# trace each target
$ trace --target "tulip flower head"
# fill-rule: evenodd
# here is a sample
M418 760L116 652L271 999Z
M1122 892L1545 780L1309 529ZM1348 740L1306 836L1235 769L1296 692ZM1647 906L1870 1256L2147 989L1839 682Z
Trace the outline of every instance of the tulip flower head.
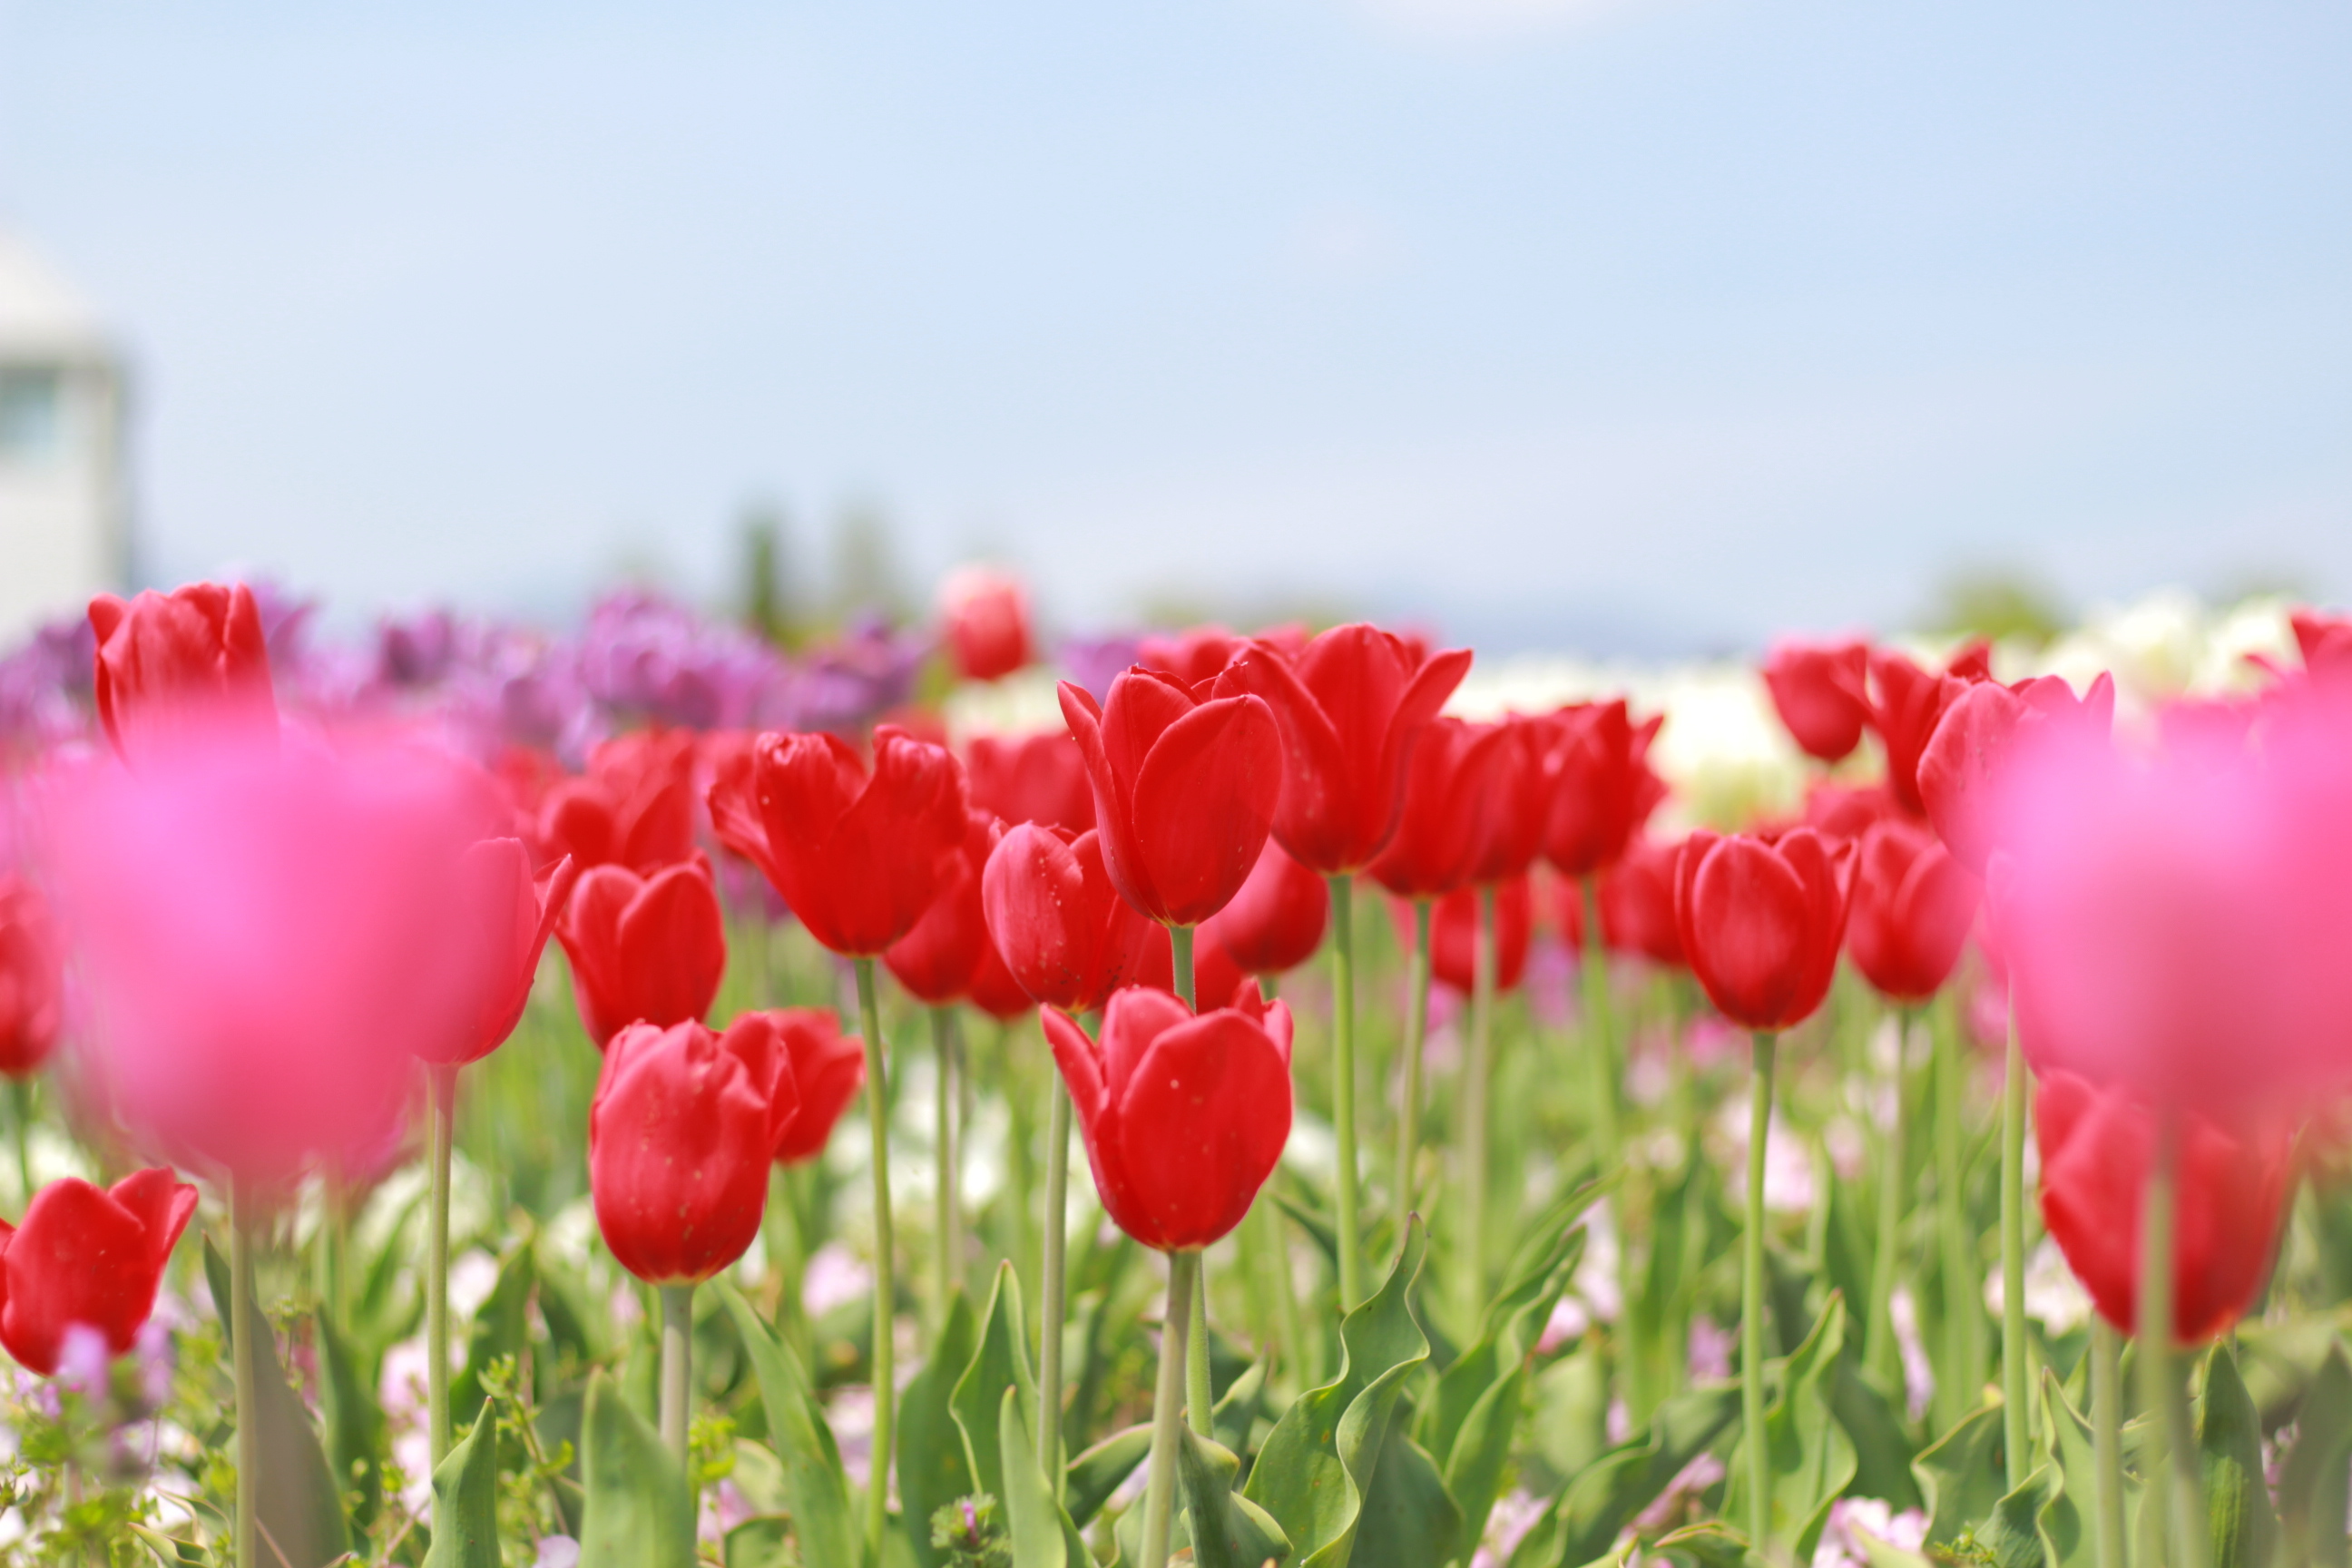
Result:
M1603 939L1614 950L1637 953L1658 965L1681 966L1686 963L1675 913L1675 878L1682 845L1638 837L1601 877L1598 891ZM1573 894L1574 883L1564 888Z
M1464 888L1436 902L1432 923L1431 959L1433 979L1461 995L1468 996L1474 988L1476 927L1481 889ZM1528 877L1525 873L1500 883L1495 889L1496 991L1498 995L1517 988L1524 973L1532 939L1533 899ZM1401 904L1394 910L1401 934L1411 931L1409 910Z
M1602 703L1576 704L1558 710L1549 720L1554 744L1550 814L1545 828L1543 854L1554 868L1570 878L1593 874L1616 859L1665 795L1665 786L1647 764L1647 752L1664 721L1659 714L1635 726L1622 699Z
M697 742L692 731L655 729L604 742L592 756L587 775L557 783L540 804L536 836L548 859L568 855L583 868L615 864L646 875L685 860L695 852Z
M93 695L101 724L119 754L136 762L156 743L171 744L184 725L204 735L226 728L257 739L276 733L277 716L267 647L257 602L247 586L195 584L166 595L145 590L128 602L108 594L93 598L87 612L97 638Z
M1304 963L1320 947L1329 919L1329 892L1324 879L1292 858L1277 840L1269 837L1256 866L1230 903L1202 927L1202 938L1228 954L1240 970L1252 974L1280 974Z
M1283 752L1276 720L1265 700L1251 694L1213 695L1213 682L1193 686L1138 666L1115 679L1104 706L1069 681L1059 686L1062 710L1085 758L1094 794L1106 868L1120 894L1140 912L1165 924L1197 925L1224 907L1256 866L1283 784Z
M698 853L692 859L646 878L616 864L593 867L579 878L554 931L572 963L575 996L583 1027L600 1049L625 1026L642 1022L663 1027L702 1018L709 1013L723 976L727 953L723 918L709 861Z
M1486 753L1486 786L1484 803L1478 809L1477 847L1468 878L1473 884L1495 885L1523 877L1545 846L1548 831L1558 810L1557 794L1564 760L1556 725L1551 721L1511 715L1490 726L1496 738Z
M761 1015L772 1022L789 1059L790 1074L796 1089L797 1106L783 1127L773 1148L773 1160L787 1165L803 1163L821 1155L839 1118L864 1082L865 1068L862 1037L841 1033L835 1013L826 1008L774 1009Z
M2111 728L2115 696L2113 678L2102 673L2080 700L2059 677L2034 678L2011 687L1990 681L1969 684L1950 699L1918 759L1915 779L1929 821L1962 865L1980 878L1996 847L1988 817L1997 775L2020 745L2029 745L2053 730L2085 738L2104 738Z
M763 734L752 753L729 765L710 789L709 805L721 843L761 866L792 910L821 944L845 956L877 956L913 929L954 875L969 828L967 792L961 769L945 748L915 739L895 725L877 728L871 770L856 751L833 734Z
M2313 677L2325 679L2352 681L2352 616L2329 616L2306 610L2294 612L2289 619L2306 671Z
M1076 741L1066 731L1034 733L1016 739L987 735L974 736L967 744L964 760L972 806L1001 817L1008 826L1031 821L1064 826L1076 833L1095 826L1092 790Z
M953 873L929 908L908 933L885 951L885 963L910 994L929 1006L945 1005L964 995L981 962L988 936L982 903L981 873L1003 832L1003 825L987 812L971 811L965 840L958 855Z
M1386 850L1367 870L1390 893L1406 899L1436 899L1469 883L1486 851L1489 815L1496 809L1494 783L1509 734L1502 726L1476 724L1444 716L1428 726L1410 758L1401 821Z
M55 1182L35 1195L18 1226L0 1223L0 1344L23 1366L44 1376L56 1373L69 1328L94 1329L112 1354L128 1353L152 1312L164 1268L197 1203L197 1191L164 1167L136 1172L106 1190L76 1177Z
M1866 696L1869 648L1862 640L1830 645L1785 640L1772 647L1761 673L1779 716L1800 749L1822 762L1835 763L1852 753L1860 742L1867 713Z
M20 1078L37 1070L56 1047L63 1023L62 942L44 897L23 878L12 873L0 876L0 1074Z
M951 664L960 678L968 680L992 680L1028 665L1033 652L1026 593L1018 578L990 567L972 565L951 571L941 585L939 597L943 638Z
M377 1143L407 1099L415 1055L430 1055L479 1026L481 994L448 952L478 883L467 876L467 855L488 824L476 773L422 748L354 737L330 750L315 743L257 744L236 731L182 744L135 771L102 766L60 775L50 795L52 886L91 1000L89 1047L94 1079L133 1139L184 1165L226 1172L264 1188L289 1180L320 1157L343 1159Z
M1109 878L1099 835L1025 823L1008 830L991 854L982 874L982 899L989 934L1013 977L1037 1002L1076 1014L1099 1008L1116 988L1133 980L1140 963L1149 923L1120 895Z
M593 1204L601 1232L615 1260L635 1276L655 1285L699 1284L738 1260L759 1234L772 1161L798 1114L799 1098L791 1056L773 1016L744 1014L721 1036L693 1021L665 1028L631 1024L608 1045L590 1117L589 1156Z
M1291 656L1261 638L1238 653L1218 679L1219 693L1251 692L1268 702L1281 731L1284 780L1271 831L1292 857L1313 871L1327 875L1358 870L1379 854L1394 832L1402 808L1410 750L1470 668L1470 650L1456 648L1424 658L1406 639L1361 623L1328 629Z
M1944 711L1968 685L1990 679L1985 645L1971 642L1958 652L1940 673L1923 668L1903 654L1891 650L1874 650L1869 657L1872 695L1867 719L1886 753L1886 784L1897 804L1915 816L1925 811L1916 778L1919 759Z
M1206 1011L1232 1005L1240 994L1259 994L1257 982L1213 936L1213 923L1202 928L1194 946L1192 980L1198 1010ZM1176 994L1172 941L1167 929L1143 922L1140 955L1129 984Z
M427 1061L454 1066L478 1060L491 1053L512 1034L528 1003L541 957L577 880L578 868L568 856L534 877L527 847L517 838L497 838L479 841L467 851L462 866L464 901L452 928L463 945L454 960L477 998L462 1030L443 1042L425 1044L417 1053Z
M2254 747L2226 727L2179 727L2145 758L2127 757L2098 740L2024 748L2002 772L1989 819L2001 849L1987 879L1991 924L2008 970L2021 1047L2038 1070L2066 1069L2099 1086L2128 1084L2147 1102L2214 1113L2221 1107L2339 1092L2351 1084L2352 910L2343 894L2352 866L2352 737L2284 710Z
M1038 1004L1012 973L992 939L984 935L982 955L973 973L967 995L970 1004L998 1023L1010 1023L1035 1011Z
M1736 1025L1757 1031L1785 1030L1809 1016L1826 996L1845 929L1854 851L1851 845L1831 846L1810 828L1797 828L1772 838L1747 833L1725 837L1705 830L1693 833L1682 847L1676 868L1676 918L1682 946L1696 976L1716 1007Z
M1134 663L1142 668L1169 674L1191 687L1213 679L1255 641L1265 642L1287 657L1303 652L1308 640L1303 626L1286 625L1265 629L1252 637L1238 634L1221 625L1198 626L1174 635L1146 635L1137 641Z
M1871 984L1889 999L1916 1005L1930 998L1949 977L1974 921L1980 885L1930 833L1908 821L1880 822L1869 829L1859 847L1846 941L1848 953Z
M1116 993L1107 1007L1099 1042L1056 1012L1043 1015L1048 1039L1076 1106L1097 1189L1113 1221L1140 1243L1166 1252L1206 1247L1236 1227L1279 1159L1291 1127L1291 1017L1283 1003L1262 1004L1251 991L1236 1005L1195 1015L1175 997L1155 990L1132 988Z
M2046 1073L2036 1093L2033 1122L2041 1163L2041 1205L2046 1226L2101 1314L2127 1333L2136 1331L2141 1208L2154 1156L2155 1118L2147 1103L2121 1087L2101 1091L2070 1072ZM2175 1232L2174 1334L2180 1345L2200 1344L2225 1331L2242 1316L2268 1276L2281 1226L2290 1163L2291 1140L2281 1127L2257 1122L2239 1126L2189 1114L2180 1126Z

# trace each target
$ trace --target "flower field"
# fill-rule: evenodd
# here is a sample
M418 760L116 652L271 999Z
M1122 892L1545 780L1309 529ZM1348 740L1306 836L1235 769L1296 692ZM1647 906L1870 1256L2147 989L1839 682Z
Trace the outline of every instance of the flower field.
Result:
M968 568L919 627L858 621L787 645L640 593L612 596L567 635L434 614L338 642L285 594L231 583L101 600L0 662L7 854L0 894L1 1214L0 1556L21 1563L567 1568L1576 1567L1604 1563L2175 1567L2352 1563L2352 622L2264 601L2221 613L2156 598L2038 646L1788 639L1752 664L1620 667L1475 652L1366 625L1044 640L1014 579Z

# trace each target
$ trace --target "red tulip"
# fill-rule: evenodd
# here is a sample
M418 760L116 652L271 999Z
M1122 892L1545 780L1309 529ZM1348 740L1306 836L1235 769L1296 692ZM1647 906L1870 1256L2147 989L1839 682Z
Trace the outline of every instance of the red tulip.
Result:
M1676 867L1676 919L1681 942L1691 967L1715 1006L1735 1024L1757 1031L1787 1029L1812 1014L1828 992L1846 923L1853 857L1851 844L1833 849L1810 828L1798 828L1769 840L1748 833L1724 837L1705 830L1693 833L1683 846Z
M536 832L543 856L550 860L568 854L582 868L614 864L645 874L685 861L695 851L697 737L693 731L649 730L608 741L595 749L587 775L557 784L541 802Z
M1486 753L1487 778L1486 799L1478 809L1477 851L1472 861L1469 879L1473 884L1488 885L1524 876L1544 847L1547 832L1556 816L1556 795L1563 759L1551 721L1512 715L1486 728L1497 737Z
M876 729L872 773L851 747L831 734L763 734L752 758L730 765L710 790L710 807L721 843L761 866L791 909L820 943L836 952L856 957L877 955L911 931L954 875L968 828L968 804L962 771L947 751L887 725Z
M1274 714L1264 700L1250 694L1211 696L1207 682L1195 687L1138 667L1116 678L1101 709L1081 687L1064 681L1059 688L1062 710L1087 763L1107 868L1122 896L1146 916L1171 924L1197 925L1226 905L1254 868L1268 831L1283 780L1282 744Z
M114 1354L127 1353L152 1310L160 1282L175 1244L197 1205L198 1192L165 1168L141 1170L104 1190L77 1177L54 1182L36 1194L18 1227L0 1223L0 1343L23 1366L44 1376L56 1373L68 1329L77 1325L98 1331Z
M1014 740L984 735L971 739L964 758L972 805L1002 818L1008 825L1034 821L1083 832L1096 826L1092 790L1077 742L1068 732L1035 733Z
M1468 995L1475 984L1475 944L1481 889L1463 888L1437 901L1432 923L1431 959L1433 978L1459 994ZM1516 989L1523 975L1531 943L1533 906L1529 879L1524 873L1496 887L1496 990L1498 994ZM1401 935L1408 938L1412 929L1410 906L1400 901L1391 906Z
M277 720L266 642L255 597L244 584L195 584L165 595L144 590L128 603L110 594L93 597L87 612L97 640L93 692L100 719L115 750L128 760L174 732L180 721L193 712L209 728L229 727L247 733L275 733Z
M773 1160L783 1164L801 1163L822 1153L840 1116L864 1083L865 1068L862 1037L842 1035L834 1011L824 1008L785 1008L753 1016L770 1019L789 1059L790 1078L796 1090L797 1105L773 1144Z
M1295 656L1305 648L1307 640L1304 626L1288 625L1264 629L1254 638L1234 633L1222 626L1205 625L1171 635L1146 635L1138 643L1137 663L1142 668L1170 674L1189 687L1214 678L1254 640L1267 642L1287 656Z
M1961 864L1980 878L1996 847L1988 817L1995 777L2019 747L2038 733L2062 728L2074 734L2105 736L2111 726L2115 696L2112 678L2102 673L2080 700L2060 677L2034 678L2009 688L1989 680L1969 685L1952 697L1919 757L1916 772L1917 786L1930 822Z
M1781 721L1802 752L1832 764L1849 755L1859 744L1865 720L1869 647L1861 640L1833 645L1786 641L1774 645L1761 672Z
M1213 944L1229 955L1239 969L1252 974L1280 974L1307 961L1320 946L1328 921L1329 900L1327 881L1292 858L1280 843L1270 837L1256 866L1230 903L1201 929L1204 945Z
M1076 1014L1101 1007L1115 989L1133 979L1140 963L1149 923L1118 895L1105 865L1100 835L1025 823L1009 829L989 857L981 881L988 931L1013 978L1038 1003Z
M1549 862L1566 876L1581 877L1597 871L1617 858L1666 793L1664 785L1648 765L1645 755L1664 720L1660 714L1635 727L1622 700L1567 706L1550 717L1556 773L1543 851Z
M1917 816L1925 810L1916 777L1919 759L1945 710L1968 685L1990 679L1984 644L1971 643L1957 652L1942 674L1926 670L1900 653L1875 649L1869 658L1873 693L1867 719L1885 752L1887 788L1904 809Z
M1386 850L1368 868L1369 874L1391 894L1407 899L1439 898L1468 883L1486 849L1497 758L1509 738L1503 728L1442 717L1427 727L1411 756L1401 822Z
M931 906L908 934L885 951L885 963L910 994L929 1006L947 1005L963 995L981 963L987 938L981 892L981 871L1003 833L1003 825L988 813L975 810L969 814L966 838L957 856L956 869Z
M751 1013L739 1017L721 1036L691 1020L667 1028L634 1024L612 1037L589 1117L589 1161L593 1203L601 1232L614 1259L635 1277L656 1285L698 1284L738 1260L760 1232L772 1160L798 1113L799 1095L787 1047L772 1015Z
M1221 944L1210 939L1210 928L1204 927L1196 936L1193 956L1193 981L1195 1002L1200 1010L1206 1011L1236 1004L1235 999L1245 991L1253 998L1261 994L1256 982ZM1171 938L1167 929L1146 923L1143 927L1143 943L1129 985L1175 994Z
M2136 1331L2141 1209L2156 1142L2153 1116L2147 1106L2117 1089L2101 1092L2083 1079L2063 1071L2046 1074L2036 1093L2034 1124L2041 1165L2042 1205L2046 1226L2104 1318L2128 1332ZM2278 1237L2288 1178L2291 1139L2276 1127L2233 1128L2188 1113L2179 1132L2174 1266L2174 1335L2182 1345L2206 1342L2225 1331L2242 1316L2268 1276Z
M1979 883L1930 833L1906 822L1890 821L1873 826L1860 843L1846 941L1848 953L1871 984L1891 1000L1916 1004L1929 999L1950 975L1974 921L1980 890Z
M584 1029L601 1049L620 1029L641 1021L661 1029L704 1018L716 997L728 957L723 921L709 861L699 856L646 879L618 865L594 867L581 876L554 931L571 960L577 1004Z
M1253 992L1235 1006L1195 1015L1174 997L1155 990L1129 987L1108 1002L1099 1043L1059 1013L1044 1014L1045 1027L1078 1114L1097 1190L1110 1216L1128 1236L1165 1252L1206 1247L1237 1226L1280 1158L1291 1128L1290 1016L1283 1003L1259 1004Z
M1829 839L1859 841L1874 824L1887 820L1916 820L1898 805L1885 784L1855 787L1815 780L1807 790L1801 826L1811 826Z
M2294 612L2289 620L2306 670L2315 677L2352 679L2352 616L2325 616L2310 610Z
M967 997L971 1004L994 1020L1003 1024L1034 1012L1038 1005L1013 974L991 936L984 941L981 962L974 972Z
M984 566L966 566L950 574L940 589L940 603L945 641L952 666L960 678L969 680L992 680L1024 667L1033 657L1026 595L1018 578Z
M1292 657L1264 641L1255 642L1233 660L1218 680L1219 692L1251 691L1269 703L1280 729L1284 755L1282 789L1271 831L1291 856L1310 869L1327 875L1354 871L1370 861L1391 839L1402 812L1410 749L1465 675L1473 656L1462 648L1419 659L1404 639L1363 623L1327 630Z
M453 963L473 1001L448 1038L420 1047L417 1056L453 1068L478 1061L507 1042L530 1000L531 982L539 977L539 960L580 874L568 854L534 879L530 870L530 853L519 838L486 838L467 851L463 870L467 905L450 932L463 946Z
M0 876L0 1073L21 1079L38 1069L55 1048L62 1024L62 947L46 900L28 882L11 873Z
M1637 838L1601 878L1598 893L1604 941L1618 951L1636 952L1659 964L1680 966L1686 963L1675 910L1675 877L1682 846ZM1565 883L1567 889L1575 890L1575 883Z

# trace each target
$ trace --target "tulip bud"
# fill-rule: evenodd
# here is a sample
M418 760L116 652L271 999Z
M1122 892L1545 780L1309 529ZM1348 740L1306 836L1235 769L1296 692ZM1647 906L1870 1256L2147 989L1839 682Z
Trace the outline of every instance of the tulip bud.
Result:
M950 573L942 584L939 596L944 640L957 676L967 680L992 680L1020 668L1031 661L1032 649L1026 594L1017 577L983 566L966 566Z
M1799 828L1770 839L1746 833L1724 838L1706 830L1693 833L1682 847L1676 868L1676 917L1681 943L1695 973L1717 1010L1742 1027L1761 1031L1787 1029L1811 1014L1827 994L1846 922L1853 854L1851 844L1832 850L1812 829Z
M58 1372L69 1329L79 1327L100 1335L104 1349L117 1355L130 1352L152 1310L163 1269L197 1203L196 1188L178 1181L167 1167L139 1171L105 1190L75 1177L53 1183L35 1196L18 1227L0 1224L0 1342L21 1365L45 1375Z
M1136 978L1150 925L1119 894L1110 880L1098 834L1024 823L1009 830L991 854L982 873L982 900L990 936L1013 978L1037 1002L1076 1014L1099 1008L1117 987Z
M1665 795L1665 785L1647 765L1647 752L1664 720L1656 714L1637 726L1632 722L1625 701L1618 700L1604 703L1582 703L1561 708L1549 720L1553 739L1550 815L1545 828L1543 854L1564 875L1582 878L1614 861Z
M0 1073L21 1079L38 1069L56 1047L62 1023L62 952L59 938L47 904L37 890L17 875L0 876Z
M1329 892L1324 879L1299 863L1270 837L1255 868L1227 907L1202 926L1201 936L1203 948L1214 946L1229 956L1240 971L1252 974L1280 974L1306 962L1320 947L1329 918Z
M1761 673L1779 716L1800 749L1824 763L1837 763L1859 745L1866 717L1866 689L1869 647L1861 640L1833 645L1785 641L1772 647Z
M94 699L100 721L118 754L134 762L159 743L171 744L191 720L208 734L227 728L247 735L275 735L277 720L266 642L256 600L247 586L195 584L166 595L145 590L128 602L108 594L92 599L88 614L98 642L94 670Z
M693 859L646 878L617 865L596 866L579 878L555 931L572 965L575 996L584 1029L601 1049L621 1027L642 1021L661 1027L702 1018L709 1010L723 975L727 953L723 920L709 861L698 853Z
M1889 998L1904 1003L1923 1003L1939 990L1951 973L1975 918L1979 885L1929 833L1907 823L1889 820L1872 826L1861 841L1846 941L1848 952L1871 984Z
M824 1008L786 1008L761 1014L772 1022L789 1059L790 1076L796 1089L798 1106L778 1137L772 1156L780 1163L797 1164L821 1154L841 1114L864 1083L865 1069L862 1037L842 1035L834 1011Z

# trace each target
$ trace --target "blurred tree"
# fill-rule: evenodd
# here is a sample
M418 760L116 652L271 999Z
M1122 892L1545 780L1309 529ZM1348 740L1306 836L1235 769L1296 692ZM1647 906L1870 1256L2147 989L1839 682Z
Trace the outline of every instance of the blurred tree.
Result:
M887 517L877 505L861 500L845 508L836 525L833 546L831 602L835 616L846 617L863 611L879 611L895 622L905 622L912 612L912 601L898 560Z
M2040 646L2055 639L2068 626L2069 615L2055 592L2026 572L2004 568L1980 568L1952 574L1936 590L1924 630L1950 637L1980 636L1998 641L2022 641Z
M757 501L744 509L740 527L744 551L743 619L749 627L779 646L793 646L797 639L794 585L791 578L790 521L781 507L768 501Z

